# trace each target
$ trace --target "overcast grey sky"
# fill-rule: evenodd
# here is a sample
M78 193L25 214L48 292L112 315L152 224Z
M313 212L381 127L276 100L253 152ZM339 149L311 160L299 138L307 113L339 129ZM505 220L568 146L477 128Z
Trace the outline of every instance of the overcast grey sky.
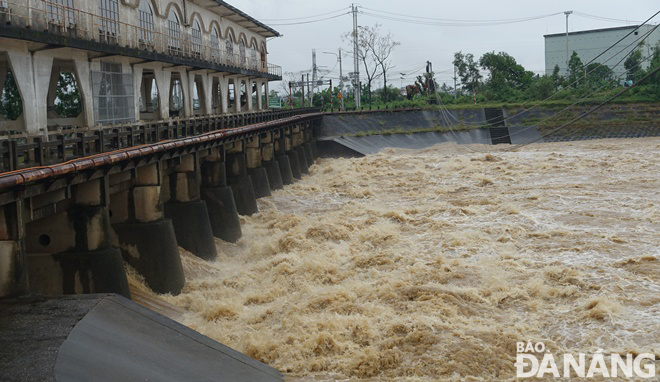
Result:
M544 70L544 34L565 32L565 15L561 14L549 17L515 24L488 26L439 26L417 25L376 18L369 15L360 15L359 20L360 25L371 25L380 23L384 32L390 31L401 44L394 52L393 61L396 66L391 72L389 81L396 85L411 83L416 70L422 70L427 60L432 61L438 82L453 85L452 61L454 52L473 53L477 58L487 51L504 51L515 57L526 69L542 74ZM453 1L412 0L406 1L378 0L363 0L356 4L373 10L431 18L471 20L490 20L513 19L544 15L570 10L623 21L610 21L596 20L576 15L569 16L569 30L574 31L631 25L644 21L660 9L660 2L656 0L633 0L629 1L613 0L586 1L554 0L515 0L501 1L487 0ZM351 49L350 45L342 42L340 35L352 29L352 17L348 15L315 23L286 26L277 24L296 22L308 20L277 20L299 18L332 12L343 8L349 13L351 3L342 1L281 0L277 1L251 0L230 0L231 4L278 30L284 37L274 39L269 42L269 62L282 66L285 72L297 72L311 69L311 49L317 49L317 65L335 70L328 77L339 78L336 56L321 53L329 51L336 52L340 47ZM352 59L348 55L344 57L344 75L353 70ZM402 82L400 72L406 73L407 77ZM660 15L653 22L660 22Z

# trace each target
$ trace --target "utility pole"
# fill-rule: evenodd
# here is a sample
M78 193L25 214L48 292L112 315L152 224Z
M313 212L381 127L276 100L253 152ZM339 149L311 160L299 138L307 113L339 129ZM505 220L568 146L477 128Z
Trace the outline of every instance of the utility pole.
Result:
M569 54L569 16L574 12L572 11L565 11L564 13L566 16L566 77L568 78L570 72L569 67L569 63L570 59Z
M312 51L312 65L313 63L312 72L312 81L310 95L312 101L313 103L313 99L316 86L317 82L317 71L318 69L316 59L316 51L314 48Z
M454 66L454 78L453 76L454 82L454 98L457 99L457 76L456 69L457 69L455 65Z
M306 81L308 89L308 94L311 95L311 84L309 80L309 74L307 74L306 77ZM309 103L309 107L313 107L313 100L310 96Z
M342 50L343 49L339 48L339 53L338 57L340 70L340 88L343 92L344 83L343 80L343 76L342 57Z
M302 94L302 106L304 109L305 105L305 76L303 73L301 82Z
M340 111L344 111L344 97L343 93L344 87L343 73L342 60L342 50L343 49L339 48L339 55L338 55L340 71L340 92L342 95L341 100Z
M360 77L359 68L360 64L359 62L358 25L358 7L354 4L352 4L353 22L354 54L354 79L355 97L356 107L359 109L361 106L361 94Z

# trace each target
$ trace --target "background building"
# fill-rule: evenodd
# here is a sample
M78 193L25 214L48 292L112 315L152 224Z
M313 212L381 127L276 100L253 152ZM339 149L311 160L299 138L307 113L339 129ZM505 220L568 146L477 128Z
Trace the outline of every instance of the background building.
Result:
M546 74L551 75L555 66L559 65L561 75L567 74L567 62L573 51L577 52L582 62L586 64L635 29L639 29L616 45L613 49L604 54L595 61L606 65L612 69L615 76L623 78L625 74L625 69L623 63L617 64L622 58L638 45L634 42L656 27L654 25L646 25L642 26L630 26L572 32L568 34L568 57L566 46L566 33L561 33L545 35L545 64ZM650 54L653 47L660 42L660 27L648 36L643 51L644 59ZM648 67L650 60L646 60L644 64L644 68Z

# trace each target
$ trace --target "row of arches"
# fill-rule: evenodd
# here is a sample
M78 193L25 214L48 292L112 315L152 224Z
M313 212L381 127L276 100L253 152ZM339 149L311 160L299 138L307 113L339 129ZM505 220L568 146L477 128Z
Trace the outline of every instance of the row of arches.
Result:
M237 36L232 27L226 27L223 37L219 23L215 20L211 22L209 28L205 28L200 14L195 12L191 15L190 44L192 56L201 56L203 48L203 35L208 32L210 45L210 58L215 61L222 56L221 41L224 37L224 51L227 57L234 60L239 59L235 64L246 65L249 58L251 63L256 63L258 58L264 68L266 64L266 46L263 42L260 47L254 36L249 43L247 37L243 32ZM168 47L173 54L179 53L182 48L181 15L180 11L175 3L170 3L167 8L167 25ZM147 42L152 42L155 31L154 15L157 14L151 0L140 0L138 7L138 19L140 31L140 38ZM117 0L98 0L102 1L119 1ZM249 57L247 52L249 49Z
M210 59L216 61L220 60L224 52L229 64L245 66L249 61L255 67L259 61L263 70L266 66L267 51L265 42L259 43L255 37L250 38L243 32L237 34L231 26L226 27L223 31L218 20L212 20L206 27L201 16L198 12L193 12L189 18L190 32L187 36L183 31L182 24L182 13L177 3L171 2L165 7L164 12L158 8L157 2L153 0L138 0L137 9L137 33L141 44L148 46L153 44L157 34L161 33L165 36L167 48L170 54L180 54L184 49L183 42L188 43L190 55L201 59L206 43L203 36L208 36L208 43ZM120 15L120 0L98 0L99 29L101 41L116 42L119 31ZM65 23L69 25L75 24L76 20L73 14L75 7L75 0L50 0L47 4L47 13L52 21L56 21L61 24ZM157 18L166 19L160 24L164 30L160 30Z

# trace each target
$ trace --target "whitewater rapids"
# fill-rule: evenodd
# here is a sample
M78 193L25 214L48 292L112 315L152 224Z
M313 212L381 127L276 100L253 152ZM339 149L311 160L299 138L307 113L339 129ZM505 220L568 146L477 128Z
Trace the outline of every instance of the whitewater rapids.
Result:
M237 245L217 241L219 257L213 264L183 253L187 284L181 295L160 297L186 311L180 322L218 341L283 371L289 380L499 380L515 378L516 341L542 341L553 354L572 353L652 353L660 355L660 138L537 144L512 153L503 150L511 146L461 146L445 144L418 151L390 149L361 159L323 159L311 168L311 175L259 202L260 213L241 218L244 236ZM130 276L134 288L146 289L136 276Z

